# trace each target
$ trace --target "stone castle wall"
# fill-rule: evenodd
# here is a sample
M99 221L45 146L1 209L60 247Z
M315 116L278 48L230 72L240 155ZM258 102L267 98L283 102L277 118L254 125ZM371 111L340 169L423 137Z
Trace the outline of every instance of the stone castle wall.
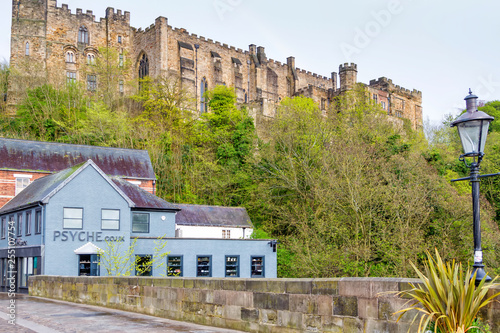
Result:
M235 329L250 332L271 332L296 333L300 332L389 333L413 332L417 331L418 321L411 326L415 311L405 314L398 323L395 312L406 307L407 299L399 298L394 292L410 289L409 282L419 282L413 279L381 278L286 279L183 278L113 277L81 277L29 276L29 295L102 306L206 325ZM480 315L484 320L488 320L492 326L492 332L500 332L500 303L496 302L489 305Z
M144 30L130 27L130 13L108 7L105 18L96 21L92 11L76 10L76 14L71 13L67 5L57 6L56 0L13 0L11 59L11 68L28 75L36 70L23 69L22 61L37 64L54 80L64 80L68 72L76 72L77 80L84 83L92 69L87 63L87 54L97 54L99 49L108 47L123 55L130 65L130 70L123 72L123 80L134 81L138 79L139 60L146 54L149 62L149 75L153 77L169 74L179 77L183 88L192 94L196 101L194 111L201 112L203 97L202 82L206 82L207 90L220 84L235 87L238 103L247 103L257 125L273 118L278 104L283 98L301 95L313 98L324 111L331 107L336 96L352 89L357 82L357 64L346 64L340 65L338 74L334 71L329 78L295 67L295 57L289 57L284 63L268 58L264 47L251 44L247 51L190 33L184 29L170 27L166 18L158 17L152 25ZM410 119L414 128L419 128L422 123L422 94L417 91L408 91L395 85L389 79L382 82L378 79L368 85L371 97L378 95L387 102L388 115ZM8 104L15 105L23 85L12 81L9 85ZM81 27L88 29L90 40L86 46L78 42L78 34ZM75 53L75 62L68 62L64 55L69 51ZM29 41L31 52L29 56L25 56L25 45Z

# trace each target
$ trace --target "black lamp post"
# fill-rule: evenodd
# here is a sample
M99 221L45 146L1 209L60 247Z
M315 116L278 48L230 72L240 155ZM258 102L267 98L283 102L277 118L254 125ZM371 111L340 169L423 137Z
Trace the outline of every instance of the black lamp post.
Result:
M465 99L467 107L467 111L450 124L452 127L457 126L464 152L459 158L470 168L470 177L453 180L453 181L470 180L472 188L473 218L474 254L474 262L472 274L476 273L476 286L484 277L487 283L493 279L486 274L482 260L479 196L479 179L494 175L479 175L480 164L484 154L484 148L488 131L489 125L494 118L483 112L477 109L477 98L469 89L469 94ZM466 157L472 158L472 162L468 164Z

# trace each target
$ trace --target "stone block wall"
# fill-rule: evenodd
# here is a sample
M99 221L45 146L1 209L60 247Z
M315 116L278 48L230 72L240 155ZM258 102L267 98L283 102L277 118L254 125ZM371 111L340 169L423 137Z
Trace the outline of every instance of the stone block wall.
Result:
M407 332L414 314L405 315L398 323L395 312L403 307L407 301L390 292L403 290L409 287L409 283L417 280L383 278L296 279L248 279L218 278L159 278L137 277L80 277L30 276L29 281L30 295L81 303L103 306L184 321L251 332L399 332ZM412 332L416 331L416 326L411 328Z

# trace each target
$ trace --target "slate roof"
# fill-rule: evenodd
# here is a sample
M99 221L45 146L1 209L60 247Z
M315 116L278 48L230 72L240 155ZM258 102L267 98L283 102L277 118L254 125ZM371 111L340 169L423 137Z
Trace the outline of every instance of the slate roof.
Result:
M134 208L140 208L156 210L179 210L178 205L170 203L154 195L127 181L117 177L110 178L116 186L135 204Z
M112 179L105 175L103 171L91 160L65 170L35 180L31 184L12 199L0 209L0 214L23 209L25 207L33 206L41 203L46 204L52 196L56 193L87 167L91 166L101 174L108 182L129 204L130 208L160 210L178 210L177 206L155 196L137 186L117 177ZM97 195L90 192L88 195Z
M209 206L198 205L177 204L175 205L182 210L176 214L176 224L180 225L195 226L229 227L238 227L253 228L250 218L245 208L239 207L231 207Z
M54 173L84 162L90 159L94 161L105 174L120 177L152 180L156 179L154 171L147 151L130 149L80 145L35 141L0 138L0 170L17 170L34 171Z

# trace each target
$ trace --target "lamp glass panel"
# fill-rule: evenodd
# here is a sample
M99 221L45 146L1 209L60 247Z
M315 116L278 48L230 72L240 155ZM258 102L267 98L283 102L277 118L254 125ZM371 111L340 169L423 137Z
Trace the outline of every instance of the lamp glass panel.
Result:
M470 154L475 156L479 155L479 153L484 151L484 146L486 138L489 122L480 120L474 120L461 123L457 125L458 129L464 152L464 154ZM481 142L479 142L481 130L485 134L481 136Z

